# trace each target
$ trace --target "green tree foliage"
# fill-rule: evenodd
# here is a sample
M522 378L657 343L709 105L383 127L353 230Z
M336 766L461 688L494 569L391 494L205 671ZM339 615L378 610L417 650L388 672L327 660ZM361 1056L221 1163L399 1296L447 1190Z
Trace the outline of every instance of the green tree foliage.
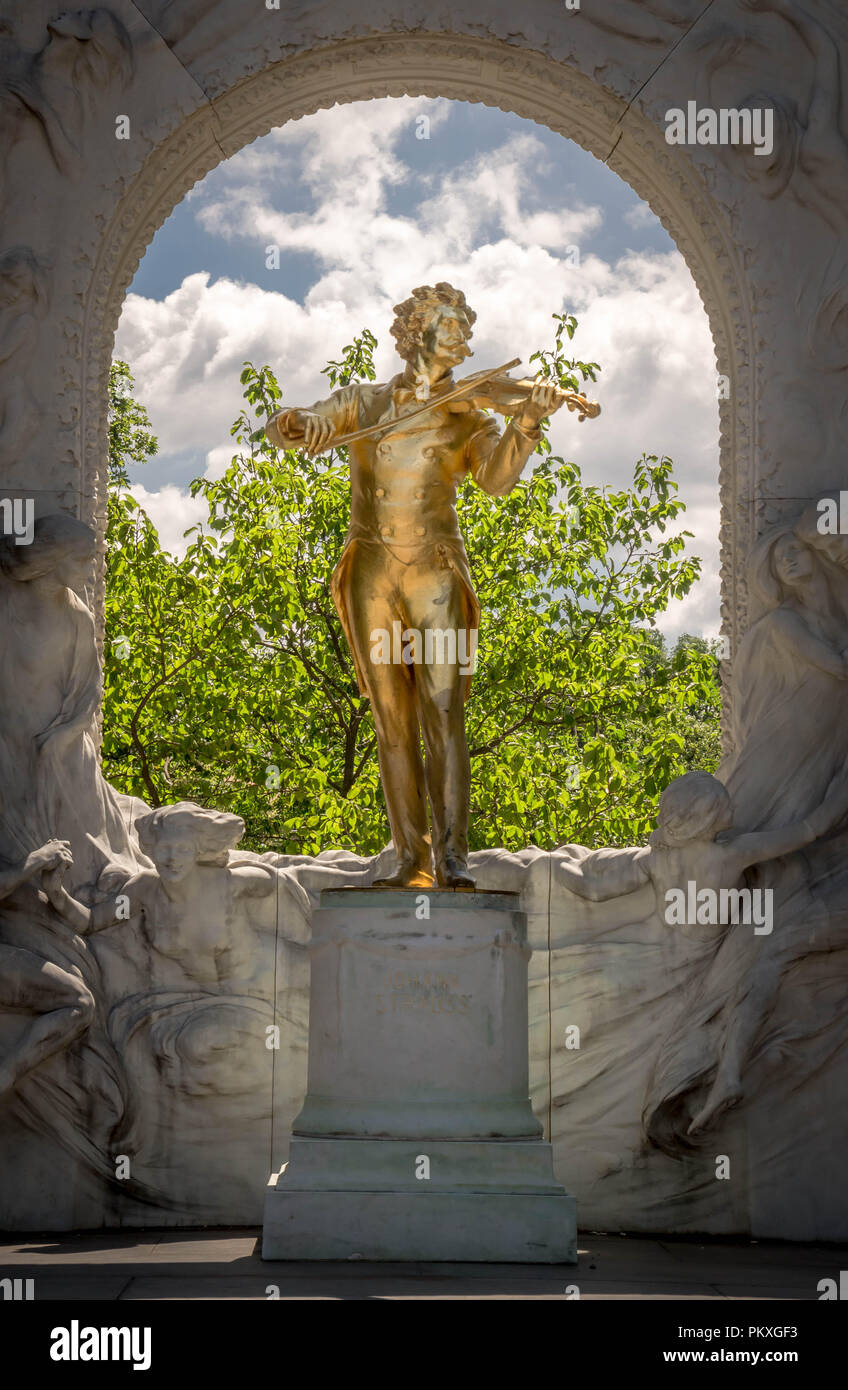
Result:
M146 415L125 412L130 434L117 435L109 513L103 770L115 785L156 805L183 797L236 812L247 821L246 846L299 854L339 845L369 854L388 841L370 708L357 691L353 668L327 586L346 534L349 486L344 448L319 459L269 446L262 427L282 397L272 370L246 363L241 376L245 405L232 430L237 450L223 478L192 483L209 511L181 561L162 551L153 525L124 488L123 460L144 446ZM587 487L575 465L555 455L544 435L530 473L507 498L493 499L466 482L457 504L482 608L479 663L466 713L472 762L472 846L639 843L646 836L665 783L691 766L715 767L718 759L718 663L707 643L685 637L670 655L653 624L671 600L689 592L700 563L684 554L686 534L667 533L682 511L669 459L645 455L636 463L631 489ZM554 348L533 356L543 374L573 389L595 376L599 366L564 358L563 334L572 339L576 321L558 315ZM365 331L324 369L332 386L374 377L372 335Z
M158 444L152 432L145 407L133 398L134 381L129 366L124 360L116 359L111 364L109 390L108 430L109 450L109 480L111 485L127 486L129 481L127 470L128 464L143 464L157 452Z

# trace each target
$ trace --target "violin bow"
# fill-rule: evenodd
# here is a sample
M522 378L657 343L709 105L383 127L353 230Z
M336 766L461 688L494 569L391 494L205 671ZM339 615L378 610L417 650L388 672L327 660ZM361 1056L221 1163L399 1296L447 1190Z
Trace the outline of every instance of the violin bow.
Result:
M450 391L429 400L413 410L402 414L389 421L382 421L331 439L326 446L330 449L334 449L397 427L401 423L405 423L459 398L467 392L475 389L520 364L521 358L515 358L495 368L466 377ZM579 409L582 413L578 417L581 421L586 415L600 414L600 408L585 410L592 404L579 394L559 388L569 409Z
M413 410L398 416L392 421L382 421L328 441L328 447L335 448L365 438L382 431L395 428L400 422L406 422L428 412L436 406L441 406L458 398L468 390L481 384L519 364L521 359L515 358L499 367L470 376L459 383L450 391L430 400Z

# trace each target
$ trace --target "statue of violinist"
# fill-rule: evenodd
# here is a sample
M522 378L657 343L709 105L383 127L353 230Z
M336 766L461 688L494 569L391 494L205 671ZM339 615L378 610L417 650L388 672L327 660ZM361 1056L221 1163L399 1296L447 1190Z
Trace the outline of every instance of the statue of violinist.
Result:
M443 282L418 288L396 310L391 332L405 368L386 384L351 384L306 409L283 408L267 421L266 433L274 445L315 453L350 443L351 513L346 545L331 580L332 594L354 661L360 691L370 699L376 729L381 777L397 861L395 872L374 886L425 889L435 883L444 888L473 891L475 885L467 870L470 769L464 720L480 613L455 509L456 487L469 474L490 495L510 493L540 438L539 422L564 404L594 416L599 408L547 381L513 380L501 369L477 374L457 386L451 370L472 353L467 345L476 316L460 291ZM502 434L486 407L511 417ZM432 842L428 828L428 796L432 821Z

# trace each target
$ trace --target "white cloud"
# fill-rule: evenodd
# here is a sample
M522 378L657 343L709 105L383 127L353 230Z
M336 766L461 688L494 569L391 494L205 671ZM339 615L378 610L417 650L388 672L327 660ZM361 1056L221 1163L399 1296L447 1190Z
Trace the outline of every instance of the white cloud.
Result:
M511 241L519 246L561 249L578 243L602 223L602 210L597 207L564 207L531 212L524 205L530 192L536 189L549 171L541 141L530 132L509 138L493 158L486 155L479 156L468 169L464 168L447 176L438 195L421 205L420 216L429 233L440 232L454 241L453 252L471 252L483 228L495 222Z
M646 226L651 223L655 216L648 204L640 201L626 211L624 215L624 220L631 226L638 229Z
M378 102L332 109L292 124L239 154L226 167L225 189L198 203L198 217L224 239L248 238L317 256L319 275L302 304L278 292L197 272L161 301L128 296L115 349L134 369L138 396L147 404L163 457L200 450L210 475L220 475L233 451L228 430L242 403L238 374L245 359L274 365L287 401L303 405L328 392L319 368L366 324L381 338L376 363L381 379L397 370L389 329L393 305L415 285L445 278L462 287L477 315L470 371L530 352L552 342L552 311L573 310L581 323L570 352L603 366L597 385L586 390L603 404L601 418L581 424L564 410L554 419L554 448L580 464L588 481L625 487L641 451L673 456L682 497L691 505L683 524L695 531L707 579L667 616L666 630L713 630L717 627L718 423L714 359L706 318L688 269L678 253L628 254L612 265L592 251L592 235L601 225L603 209L560 205L553 194L546 208L537 208L535 168L543 150L533 132L511 137L498 150L465 163L425 188L407 214L389 211L388 192L411 178L395 147L423 110L437 128L446 118L450 103L418 100ZM178 489L166 488L145 502L171 536L197 518ZM286 183L300 173L316 202L312 212L287 212L275 206ZM580 245L580 268L569 265L565 247Z
M207 515L207 506L202 498L193 498L189 493L171 485L164 486L161 490L151 492L139 484L132 484L129 491L151 519L158 532L160 543L163 549L181 559L193 537L184 538L184 532L190 527L204 520Z

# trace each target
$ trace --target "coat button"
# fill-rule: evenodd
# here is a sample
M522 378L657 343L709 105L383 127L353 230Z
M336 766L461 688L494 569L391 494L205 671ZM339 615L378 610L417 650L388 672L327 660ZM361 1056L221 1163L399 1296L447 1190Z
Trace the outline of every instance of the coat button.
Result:
M423 449L422 453L424 458L429 459L433 459L436 455L436 449L432 446L428 446Z
M378 453L382 456L390 456L392 452L392 448L390 444L383 442L378 447Z
M375 492L375 496L378 498L383 498L385 495L385 489L381 487L378 487Z
M417 500L423 500L426 495L425 491L423 489L419 489L415 491L415 496Z
M383 526L381 529L381 535L385 537L391 536L392 532L392 526Z
M426 527L418 527L414 529L417 536L424 536L426 533Z

